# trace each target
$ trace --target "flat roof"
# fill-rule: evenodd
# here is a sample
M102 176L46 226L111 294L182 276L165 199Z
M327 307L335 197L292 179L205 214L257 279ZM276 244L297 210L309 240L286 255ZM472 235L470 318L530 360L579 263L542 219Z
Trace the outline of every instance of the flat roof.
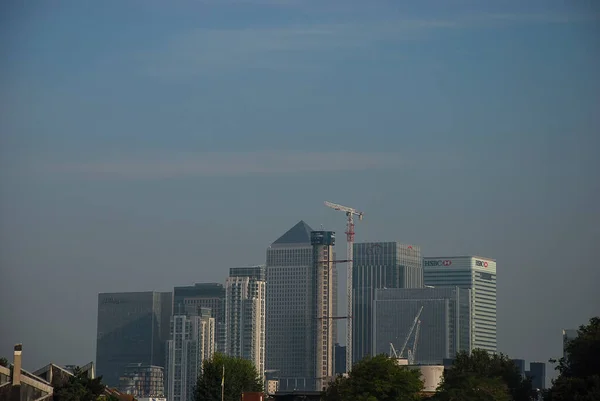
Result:
M454 258L476 258L483 259L496 262L496 259L493 258L476 255L461 255L459 256L423 256L424 259L433 259Z

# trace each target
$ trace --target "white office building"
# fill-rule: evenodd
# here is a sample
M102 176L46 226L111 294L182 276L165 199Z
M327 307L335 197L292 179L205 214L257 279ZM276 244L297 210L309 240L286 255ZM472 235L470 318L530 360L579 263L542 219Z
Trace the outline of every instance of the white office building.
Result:
M215 350L215 319L211 317L210 308L198 308L197 314L191 313L174 315L171 320L171 340L167 341L167 363L165 368L167 380L167 400L172 401L194 401L194 388L202 368L203 361L212 358Z
M425 257L423 262L424 282L425 286L444 287L458 287L471 290L471 338L472 344L471 349L481 349L493 352L497 352L497 324L496 303L497 296L496 285L496 263L494 259L476 256L453 256L451 257Z
M265 341L266 295L265 266L253 266L230 269L230 274L226 281L226 305L225 309L226 337L226 353L230 356L249 360L254 364L261 378L264 376L265 364Z

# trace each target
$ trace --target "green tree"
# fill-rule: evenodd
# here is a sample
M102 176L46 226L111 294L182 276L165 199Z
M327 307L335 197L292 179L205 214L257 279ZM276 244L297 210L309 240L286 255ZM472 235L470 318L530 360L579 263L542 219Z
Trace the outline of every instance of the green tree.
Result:
M452 385L443 385L439 392L434 398L435 401L510 401L511 397L507 386L502 379L498 377L492 378L471 374L465 374L457 375L453 377Z
M73 376L70 376L67 381L55 388L53 397L54 401L95 401L104 393L105 385L101 383L102 376L92 379L88 377L87 373L78 368L73 371Z
M3 357L0 357L0 366L7 367L9 366L9 362L8 362L7 358Z
M324 394L324 401L408 401L421 399L419 393L423 388L423 383L420 378L420 371L400 366L392 359L384 355L380 355L373 357L367 357L355 364L347 377L338 376L328 387Z
M204 361L202 372L198 378L195 394L195 401L221 401L221 386L223 374L223 367L225 368L224 385L224 401L239 401L243 392L259 392L263 391L263 385L262 380L253 364L247 360L226 356L217 352L212 359Z
M600 400L600 317L593 317L587 325L583 325L579 328L577 337L566 344L564 357L559 360L556 368L559 373L558 378L554 380L551 388L546 392L544 399L548 401L589 401Z
M483 393L482 389L497 397L489 399L520 401L529 401L535 399L536 394L531 385L531 380L522 376L517 366L506 356L502 354L491 354L483 350L476 349L470 354L466 352L458 353L451 369L445 370L443 380L436 399L443 400L459 400L456 394L462 394L469 397L473 392L473 397ZM509 398L503 398L505 392ZM477 400L480 398L467 398ZM450 398L451 394L455 398Z

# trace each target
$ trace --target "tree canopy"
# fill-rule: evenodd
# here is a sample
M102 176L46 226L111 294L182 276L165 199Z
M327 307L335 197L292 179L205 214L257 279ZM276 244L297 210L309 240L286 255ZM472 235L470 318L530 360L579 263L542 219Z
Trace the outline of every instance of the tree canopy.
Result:
M0 366L6 367L10 366L9 365L8 359L4 357L0 357Z
M355 364L347 377L338 376L329 386L324 393L324 400L329 401L407 401L420 399L419 393L423 387L419 371L400 366L392 359L384 355L379 355L374 357L367 357Z
M452 367L445 370L443 381L435 399L446 401L463 400L467 401L490 400L502 401L506 400L519 401L529 401L535 399L535 393L532 387L530 379L524 378L516 365L506 356L502 354L491 354L483 350L476 349L470 354L466 352L458 353Z
M226 356L217 352L212 359L204 361L203 365L203 369L198 379L195 391L195 401L221 401L221 386L223 374L223 367L225 368L224 385L224 401L239 401L241 397L242 392L259 392L263 391L263 385L262 380L253 364L247 360Z
M434 400L445 401L510 401L511 399L508 387L500 377L491 378L483 376L478 376L467 373L455 376L452 385L447 385L443 387L439 393L435 396Z
M95 401L104 393L105 386L102 382L102 376L93 379L89 378L86 372L76 368L73 373L73 376L70 376L66 382L59 386L55 387L53 397L54 401Z
M600 317L595 317L590 320L588 325L583 325L579 328L577 337L566 344L564 357L558 360L557 369L560 375L553 382L552 388L546 392L544 399L548 401L591 401L600 400Z

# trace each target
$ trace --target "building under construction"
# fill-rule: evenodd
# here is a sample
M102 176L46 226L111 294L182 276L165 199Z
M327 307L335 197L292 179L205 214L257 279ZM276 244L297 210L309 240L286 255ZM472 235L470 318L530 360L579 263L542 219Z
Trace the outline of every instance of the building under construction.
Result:
M334 346L337 341L336 330L337 304L336 303L337 294L336 287L336 269L334 259L335 232L329 231L312 231L311 236L311 243L313 247L315 311L315 335L314 339L315 361L315 381L317 390L324 390L327 384L334 376Z

